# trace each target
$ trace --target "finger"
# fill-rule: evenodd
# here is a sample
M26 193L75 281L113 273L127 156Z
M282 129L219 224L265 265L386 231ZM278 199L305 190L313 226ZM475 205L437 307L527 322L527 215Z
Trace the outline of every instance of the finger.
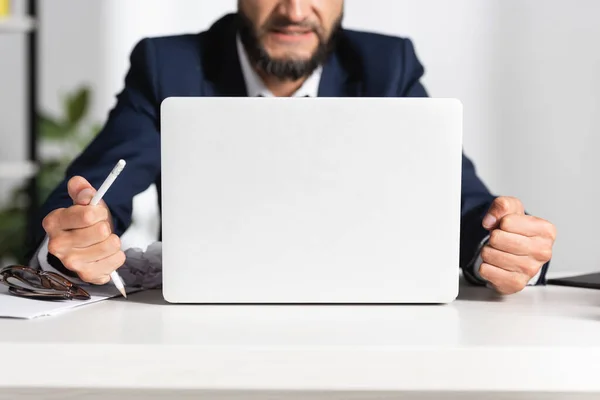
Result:
M80 275L80 277L82 280L88 283L99 286L104 285L110 282L110 276L108 275L104 275L89 281L83 280Z
M58 257L66 268L72 271L79 273L84 269L88 267L88 264L105 259L108 257L112 256L120 251L120 240L116 235L112 234L108 239L101 243L82 249L71 249L63 256L52 253L49 247L49 252L50 252Z
M69 195L73 201L74 204L79 205L88 205L92 199L96 191L90 183L84 178L79 176L75 176L68 181L67 187Z
M530 278L536 275L541 265L538 261L530 257L524 256L520 256L504 252L496 249L490 246L484 246L481 252L482 261L485 263L510 272L515 272L524 274L530 277Z
M100 243L98 243L83 249L74 249L74 251L80 252L81 257L87 261L85 262L95 262L106 258L113 255L121 250L121 244L120 240L117 235L111 234L107 239Z
M499 228L504 231L530 237L534 237L538 236L550 239L553 241L556 239L556 230L553 224L537 217L524 215L511 214L504 217L500 220Z
M102 221L108 221L109 217L109 213L107 208L101 205L95 206L87 206L75 205L64 210L60 213L58 224L61 230L67 230L80 229L90 227Z
M528 279L525 275L495 267L486 263L483 263L480 268L479 273L486 281L500 293L503 294L508 295L516 293L524 289L527 284Z
M107 221L102 221L90 227L65 231L61 234L53 237L49 246L50 253L60 258L62 255L67 253L74 249L84 249L103 242L109 238L112 233L110 225Z
M89 263L83 268L78 273L80 277L85 278L85 281L90 283L97 282L102 282L103 277L108 276L123 265L126 259L124 252L120 251L119 252L101 260L91 263Z
M44 218L42 222L43 228L49 235L51 239L61 236L67 231L75 229L80 229L92 226L102 221L110 221L110 214L107 207L103 206L72 206L66 209L58 209L53 211Z
M533 242L533 239L528 237L496 229L490 235L488 245L498 250L518 256L526 256L530 255Z
M499 197L495 199L483 220L483 227L488 230L497 228L499 221L507 215L512 214L524 215L524 207L519 199L512 197Z

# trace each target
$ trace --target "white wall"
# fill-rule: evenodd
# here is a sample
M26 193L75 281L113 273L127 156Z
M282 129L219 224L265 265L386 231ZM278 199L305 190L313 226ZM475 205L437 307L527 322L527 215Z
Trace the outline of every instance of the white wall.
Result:
M25 160L27 156L27 139L25 135L26 123L26 116L24 112L14 112L24 110L27 104L26 87L23 71L25 67L25 36L20 34L0 34L0 162L13 162ZM9 198L9 193L14 186L20 185L21 181L13 179L1 179L0 184L0 205ZM16 12L22 12L24 3L20 0L13 5Z
M552 268L566 270L600 270L600 253L592 251L600 237L595 227L600 223L600 216L596 211L599 191L600 159L595 152L600 146L600 26L597 18L600 13L600 2L595 0L411 0L348 0L346 25L396 34L407 35L414 39L421 59L427 68L426 84L433 97L459 97L465 104L465 149L474 158L482 176L494 192L521 197L529 211L553 221L560 230Z
M424 81L433 97L459 97L465 105L465 149L478 165L480 173L495 193L522 197L529 211L554 221L559 230L554 269L600 270L600 254L591 250L600 238L595 229L600 220L595 204L599 189L595 184L600 167L600 158L594 157L593 151L600 146L600 61L600 26L594 18L600 14L600 1L590 0L346 0L346 27L410 36L427 71ZM198 31L204 29L223 13L235 8L236 0L104 0L100 2L83 2L79 0L44 0L43 51L45 55L42 78L44 107L55 108L55 94L84 81L92 82L96 90L95 118L103 118L114 102L114 95L121 87L131 48L142 36ZM154 201L151 192L146 199L135 200L143 216L146 205ZM139 244L151 240L151 236L133 235L130 243ZM6 109L7 101L0 93L0 110ZM145 227L154 227L152 220L145 220ZM6 136L0 136L2 147L7 143ZM72 17L65 17L65 11L73 12Z

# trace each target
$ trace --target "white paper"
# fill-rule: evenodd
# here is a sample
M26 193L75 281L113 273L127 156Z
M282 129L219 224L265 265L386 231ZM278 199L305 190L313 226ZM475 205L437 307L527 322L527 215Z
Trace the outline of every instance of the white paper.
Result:
M88 300L51 300L46 301L19 297L10 294L7 286L0 283L0 318L30 319L55 315L79 307L91 304L121 295L112 282L102 286L80 284L92 297ZM162 283L162 247L160 241L150 245L144 252L140 249L129 249L125 252L127 257L124 265L118 270L125 283L127 294L134 293L146 289L153 289L160 288Z
M0 283L0 318L31 319L47 316L51 316L83 306L88 305L111 298L122 296L111 282L102 286L80 284L92 297L88 300L39 300L15 296L10 294L6 285ZM125 280L127 294L138 292L144 289L159 286L162 280L161 268L161 246L159 242L152 246L145 252L138 249L131 249L126 251L127 257L126 263L119 270Z
M9 294L7 286L0 284L0 318L29 319L55 315L78 307L91 304L114 297L121 296L117 289L113 287L94 287L82 286L91 296L90 300L57 300L47 301L19 297ZM127 290L128 294L137 290Z

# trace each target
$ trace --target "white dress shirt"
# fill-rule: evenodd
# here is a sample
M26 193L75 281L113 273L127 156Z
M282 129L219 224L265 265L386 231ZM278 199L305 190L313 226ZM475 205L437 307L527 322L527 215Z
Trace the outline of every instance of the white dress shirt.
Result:
M274 97L273 93L266 87L263 81L251 65L247 54L238 35L236 39L237 50L241 68L246 87L248 97ZM318 67L305 81L301 87L291 97L317 97L320 82L322 74L322 67ZM39 267L47 271L58 272L47 262L48 250L47 246L41 245L31 261L32 266ZM485 282L485 280L480 276L479 271L482 261L480 254L481 249L488 242L489 237L483 240L477 251L477 256L471 264L467 266L477 278ZM536 276L530 281L530 285L536 284L541 274L541 269Z

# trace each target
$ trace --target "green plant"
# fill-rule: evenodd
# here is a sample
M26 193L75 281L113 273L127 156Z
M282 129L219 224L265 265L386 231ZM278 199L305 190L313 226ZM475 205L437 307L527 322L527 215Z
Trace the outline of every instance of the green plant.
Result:
M63 115L55 118L43 113L38 113L37 120L39 131L38 143L42 154L47 153L41 157L37 165L36 181L39 201L43 202L60 182L64 177L65 171L69 164L94 137L100 131L100 126L96 124L90 126L86 121L90 103L90 88L82 87L66 95L63 101ZM13 191L7 204L0 212L0 260L6 261L10 260L25 264L25 242L27 215L29 200L27 194L27 181Z

